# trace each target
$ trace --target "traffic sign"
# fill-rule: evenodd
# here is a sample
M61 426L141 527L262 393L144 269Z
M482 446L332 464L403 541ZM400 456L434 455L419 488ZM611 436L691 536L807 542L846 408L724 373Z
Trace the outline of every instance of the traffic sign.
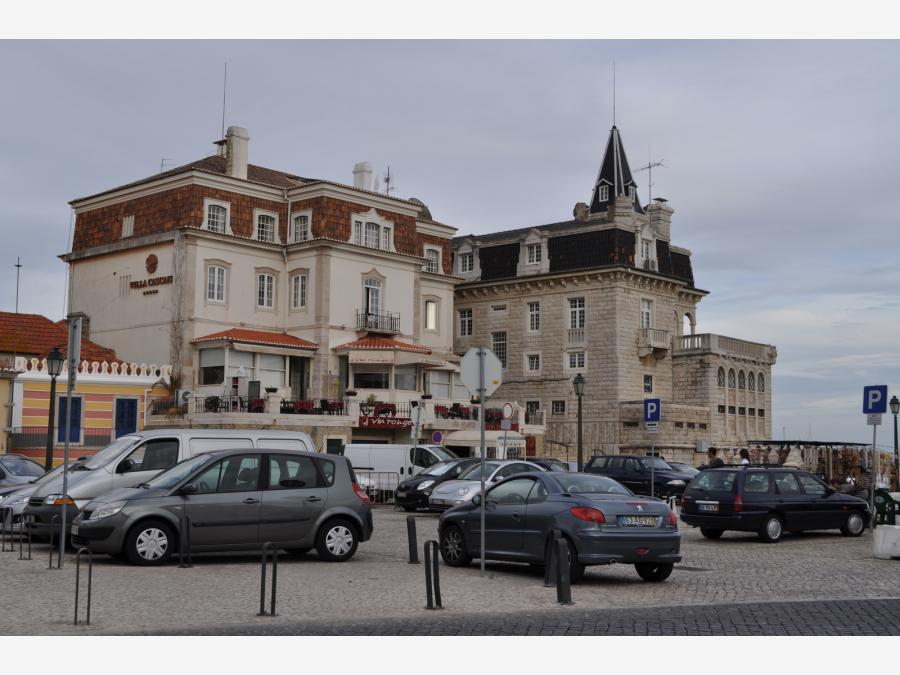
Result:
M874 426L881 425L882 421L882 413L872 413L867 415L867 425Z
M661 406L660 399L646 399L643 401L644 421L647 422L659 422L661 418Z
M500 429L504 431L506 431L511 430L512 426L511 420L507 418L508 419L502 419L500 423Z
M433 444L439 445L444 441L444 436L443 432L437 430L433 432L431 439Z
M659 422L645 422L645 429L647 433L654 434L658 432Z
M502 415L503 419L507 420L511 418L514 410L513 405L509 402L505 402L502 408Z
M67 374L69 387L74 388L76 380L78 368L80 361L82 326L82 317L71 317L68 322Z
M484 390L483 394L485 398L493 394L502 382L502 364L498 357L489 349L485 347L474 347L469 349L460 362L460 380L472 396L479 396L480 378L479 362L483 354L484 370Z
M863 407L863 413L867 415L887 413L887 385L864 386Z

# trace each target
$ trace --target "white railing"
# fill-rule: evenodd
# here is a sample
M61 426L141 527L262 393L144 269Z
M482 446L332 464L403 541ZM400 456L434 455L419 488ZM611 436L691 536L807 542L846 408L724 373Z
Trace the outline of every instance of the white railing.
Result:
M675 353L708 352L767 360L773 357L773 350L770 346L715 334L699 334L693 335L677 336L675 344Z
M576 328L574 329L568 329L567 334L567 340L569 345L576 344L583 344L585 341L585 328Z
M671 345L671 340L669 331L652 328L642 328L640 336L641 342L641 346L657 349L669 349Z

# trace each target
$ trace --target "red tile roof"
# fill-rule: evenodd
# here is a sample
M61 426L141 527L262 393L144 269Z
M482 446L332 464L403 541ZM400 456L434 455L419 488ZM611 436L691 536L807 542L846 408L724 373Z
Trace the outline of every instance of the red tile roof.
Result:
M66 320L55 322L41 315L6 312L0 312L0 352L9 354L16 353L21 356L43 359L54 347L58 347L63 354L67 355L68 333ZM81 342L81 360L91 362L120 362L114 351L83 338Z
M337 351L354 349L365 350L406 351L430 354L432 350L426 347L406 343L389 338L374 336L368 336L333 348Z
M283 333L239 328L233 328L227 330L196 338L192 342L226 341L274 346L308 350L315 350L319 347L312 342Z

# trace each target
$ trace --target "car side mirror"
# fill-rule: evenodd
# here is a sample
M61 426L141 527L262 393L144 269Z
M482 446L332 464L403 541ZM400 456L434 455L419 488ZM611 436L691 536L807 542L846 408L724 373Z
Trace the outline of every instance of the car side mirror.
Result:
M181 487L178 491L178 495L186 495L193 494L198 492L198 488L196 484L192 483L187 483Z
M473 497L472 501L473 505L478 506L481 504L481 496L482 495L478 494Z
M133 460L129 459L126 459L119 463L116 469L116 473L121 474L130 472L134 468L135 464Z

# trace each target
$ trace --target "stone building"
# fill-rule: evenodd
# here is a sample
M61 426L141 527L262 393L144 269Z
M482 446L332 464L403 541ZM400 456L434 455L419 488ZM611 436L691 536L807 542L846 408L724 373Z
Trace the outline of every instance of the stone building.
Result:
M644 430L641 404L644 398L662 398L663 420L654 442L664 455L692 461L708 444L735 449L751 438L771 437L771 370L776 354L774 347L716 335L696 334L698 304L708 292L695 286L690 251L671 243L672 208L661 198L642 206L617 127L613 126L589 204L576 204L572 220L476 236L460 236L453 240L453 272L463 280L455 290L455 349L458 354L477 344L491 347L504 363L504 383L493 397L525 402L526 411L546 409L548 414L542 452L573 460L576 452L576 400L571 381L580 372L587 379L583 416L585 454L649 450L651 438Z

